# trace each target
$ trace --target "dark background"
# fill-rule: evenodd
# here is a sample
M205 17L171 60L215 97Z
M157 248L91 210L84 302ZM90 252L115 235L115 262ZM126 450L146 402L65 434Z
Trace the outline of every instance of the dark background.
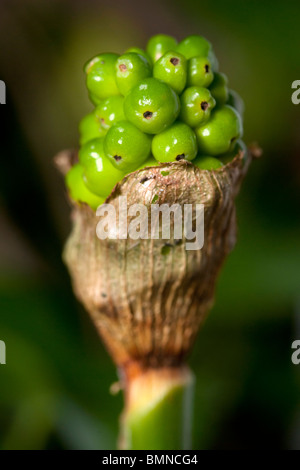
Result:
M264 151L264 158L253 163L237 202L239 237L237 247L228 259L218 282L215 306L201 332L189 362L197 375L196 406L194 425L194 448L219 449L300 449L300 367L291 363L291 343L300 337L300 221L299 215L300 163L300 107L291 103L291 83L300 77L300 3L292 1L261 2L257 0L200 2L195 0L110 1L2 0L0 4L0 78L7 84L7 104L1 106L0 235L0 339L7 343L7 365L0 365L0 449L87 448L111 449L115 447L119 414L122 408L122 396L111 396L109 386L118 379L115 370L86 314L73 296L68 275L61 259L62 246L70 230L69 211L62 180L54 168L52 158L60 149L78 146L77 125L82 116L91 109L84 84L83 63L92 56L103 51L121 52L132 45L144 47L149 36L161 32L180 38L198 32L211 40L220 62L220 70L229 75L229 84L243 96L246 107L244 126L246 144L257 140Z

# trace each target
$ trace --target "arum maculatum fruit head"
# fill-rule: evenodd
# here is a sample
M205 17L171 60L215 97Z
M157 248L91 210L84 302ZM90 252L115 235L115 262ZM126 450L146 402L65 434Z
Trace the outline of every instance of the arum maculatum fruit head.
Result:
M108 197L112 189L112 183L117 184L126 174L148 166L147 162L178 162L182 160L193 161L199 169L216 170L219 161L228 162L233 159L237 141L242 138L242 115L244 110L243 101L235 91L228 88L228 80L225 74L218 71L218 63L210 41L199 35L191 35L178 42L173 36L159 34L149 39L145 49L138 47L131 47L122 54L112 53L101 53L89 60L84 67L88 94L95 108L81 120L79 127L80 137L80 145L84 147L79 154L86 154L89 142L99 138L98 153L101 145L101 158L93 158L83 173L83 182L89 190L97 196ZM73 196L77 192L68 192Z
M123 54L99 54L88 62L85 68L88 93L97 108L81 121L79 160L77 152L63 152L56 157L57 164L66 177L68 192L73 208L73 230L65 247L64 258L72 277L75 292L90 314L116 363L125 374L137 363L141 367L175 366L181 363L190 350L200 326L213 302L215 283L220 268L236 240L235 199L252 157L241 140L243 130L241 114L242 102L234 92L229 91L226 77L218 71L217 61L211 43L201 36L190 36L178 43L172 36L158 35L149 40L145 51L139 48L131 48ZM163 204L180 206L203 204L204 216L204 246L195 250L187 251L185 234L179 241L174 232L174 223L171 219L169 239L135 239L118 237L118 227L108 228L107 238L100 240L97 235L98 218L94 210L105 201L113 206L117 218L127 212L127 223L131 221L130 209L135 203L145 206L151 232L151 215L154 206ZM121 205L126 196L125 207Z

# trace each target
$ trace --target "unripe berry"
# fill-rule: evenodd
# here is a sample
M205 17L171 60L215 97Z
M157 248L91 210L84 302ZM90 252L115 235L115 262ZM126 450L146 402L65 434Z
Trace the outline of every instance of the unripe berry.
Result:
M130 90L141 80L150 76L152 71L149 63L143 56L133 52L130 52L120 56L116 62L116 79L117 85L119 90L122 95L127 95Z
M151 58L153 64L159 59L167 52L174 49L176 47L177 43L176 39L171 36L166 35L162 34L157 35L150 38L147 44L147 48L146 49L148 54Z
M217 156L228 152L232 150L238 138L242 136L243 130L241 117L235 109L227 105L221 107L214 110L209 121L203 125L195 129L197 137L199 149L199 153L203 155Z
M121 121L114 125L108 132L104 141L104 148L106 155L110 160L113 166L118 169L125 172L130 172L135 170L149 157L151 146L151 138L142 132L131 123L128 121Z
M115 70L115 63L119 56L118 54L110 53L104 53L96 56L87 62L84 68L86 75L86 81L87 87L90 93L94 100L99 99L101 100L113 95L118 95L119 91L116 83Z
M180 119L193 128L197 127L207 122L210 117L212 111L216 104L215 99L211 95L210 91L206 88L195 86L186 89L182 94L180 98L181 104Z
M152 152L156 160L160 162L167 162L185 160L193 160L197 154L197 141L196 136L192 129L187 125L177 121L175 124L153 138L152 145Z
M187 76L187 62L184 56L179 53L172 51L165 53L154 65L153 72L154 77L163 81L172 87L175 92L179 94L182 92L186 84Z
M147 78L134 87L125 99L124 106L125 115L129 121L133 123L138 128L145 133L154 134L160 133L174 122L178 115L180 110L180 102L178 96L170 86L160 80L153 78Z

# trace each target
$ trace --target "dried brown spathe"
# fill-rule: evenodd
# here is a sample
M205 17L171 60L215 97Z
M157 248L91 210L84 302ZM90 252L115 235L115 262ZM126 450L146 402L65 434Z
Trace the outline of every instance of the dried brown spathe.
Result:
M217 275L224 260L236 242L236 221L234 200L251 159L241 152L230 163L215 171L200 170L193 165L183 161L142 170L127 175L115 188L106 202L113 204L118 214L120 196L127 196L127 206L136 203L145 204L149 212L154 198L157 204L204 204L204 247L199 251L186 251L184 239L180 242L160 239L132 240L99 240L96 234L96 228L99 218L87 205L73 205L73 229L64 249L64 259L70 272L76 296L85 306L118 366L123 368L134 362L146 367L178 365L190 350L200 326L212 304ZM65 171L74 153L60 154L59 166ZM169 246L164 252L163 246Z

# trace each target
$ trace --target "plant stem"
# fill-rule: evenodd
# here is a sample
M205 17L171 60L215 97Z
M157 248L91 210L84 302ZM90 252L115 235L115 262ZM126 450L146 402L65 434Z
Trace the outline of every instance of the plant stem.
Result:
M147 450L178 450L191 448L191 433L193 398L194 376L187 366L180 367L149 369L128 378L125 384L125 409L121 420L122 430L120 443L122 449Z

